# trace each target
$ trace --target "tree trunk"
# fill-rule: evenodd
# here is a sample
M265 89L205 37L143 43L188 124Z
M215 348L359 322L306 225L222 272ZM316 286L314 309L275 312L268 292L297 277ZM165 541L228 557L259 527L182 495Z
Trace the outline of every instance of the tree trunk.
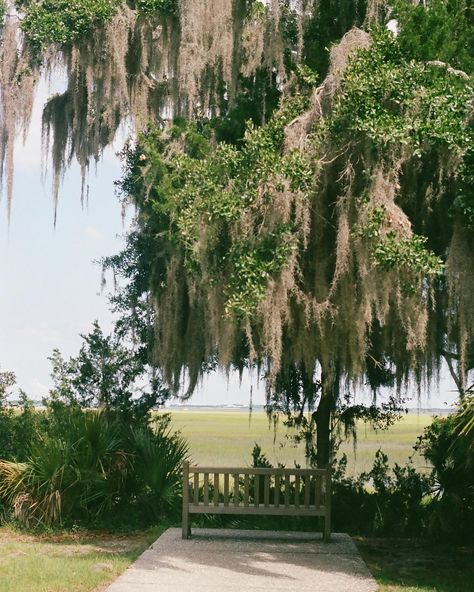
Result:
M322 371L321 380L322 387L321 390L321 397L315 414L316 424L316 459L318 468L325 468L330 465L331 457L331 414L335 406L339 384L339 378L338 373L333 370L328 373Z

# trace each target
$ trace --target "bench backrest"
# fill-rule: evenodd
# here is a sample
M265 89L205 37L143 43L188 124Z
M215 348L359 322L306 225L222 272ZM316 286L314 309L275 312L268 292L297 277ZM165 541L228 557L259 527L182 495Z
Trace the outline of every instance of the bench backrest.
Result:
M189 531L188 514L244 514L267 515L308 516L325 516L325 532L329 537L329 531L331 504L331 469L246 468L238 467L229 468L192 466L186 461L183 465L183 535L185 526Z

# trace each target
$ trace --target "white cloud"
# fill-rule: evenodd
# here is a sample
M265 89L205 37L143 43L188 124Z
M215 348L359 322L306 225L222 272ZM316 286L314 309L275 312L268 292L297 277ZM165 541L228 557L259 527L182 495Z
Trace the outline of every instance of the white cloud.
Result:
M94 226L86 226L84 230L84 234L87 239L94 242L101 241L102 241L104 237L103 236Z
M61 332L50 326L47 322L42 322L37 325L30 325L21 327L18 331L19 335L23 338L33 339L55 345L61 340L62 336Z
M35 398L43 398L49 394L49 387L36 378L30 381L29 386L27 392L31 397Z

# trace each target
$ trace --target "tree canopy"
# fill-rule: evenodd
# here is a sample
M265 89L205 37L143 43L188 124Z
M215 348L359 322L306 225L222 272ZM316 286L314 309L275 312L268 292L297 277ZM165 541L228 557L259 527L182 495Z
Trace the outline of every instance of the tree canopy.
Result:
M137 215L124 252L104 262L127 280L112 301L123 314L120 329L136 340L176 392L185 379L190 395L200 377L210 369L256 367L266 380L269 402L276 407L310 408L317 431L318 464L328 463L331 417L341 404L340 390L358 384L402 386L412 376L420 383L435 378L445 358L462 395L474 360L474 278L470 264L474 232L473 11L472 0L430 0L426 3L343 0L336 2L223 0L213 4L204 0L156 1L130 3L52 0L20 4L21 23L8 16L3 30L1 103L7 190L11 185L12 139L19 124L27 126L34 83L41 71L51 72L58 61L66 65L68 90L48 100L43 117L45 148L52 147L55 196L63 169L75 156L85 172L91 158L98 158L124 120L132 119L139 137L124 150L125 171L120 187L126 201L135 204ZM24 44L17 46L17 26L24 30Z

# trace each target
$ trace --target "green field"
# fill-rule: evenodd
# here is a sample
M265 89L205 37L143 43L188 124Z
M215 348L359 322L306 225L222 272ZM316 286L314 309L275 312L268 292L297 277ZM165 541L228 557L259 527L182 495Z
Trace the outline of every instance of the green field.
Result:
M279 462L291 467L296 462L304 466L305 462L303 449L294 447L286 436L291 434L281 423L275 428L269 421L264 411L253 411L251 415L246 411L200 410L178 410L172 409L172 426L180 431L189 442L193 462L201 465L234 466L247 466L251 464L251 452L255 442L261 446L262 450L274 465ZM430 423L432 416L428 414L409 413L389 430L376 432L365 425L359 425L357 446L352 441L346 442L341 446L341 453L345 452L348 457L348 473L353 474L371 469L376 450L380 448L388 455L390 464L398 463L404 464L413 453L413 446L424 427ZM414 464L419 467L426 467L425 460L416 453L413 457Z

